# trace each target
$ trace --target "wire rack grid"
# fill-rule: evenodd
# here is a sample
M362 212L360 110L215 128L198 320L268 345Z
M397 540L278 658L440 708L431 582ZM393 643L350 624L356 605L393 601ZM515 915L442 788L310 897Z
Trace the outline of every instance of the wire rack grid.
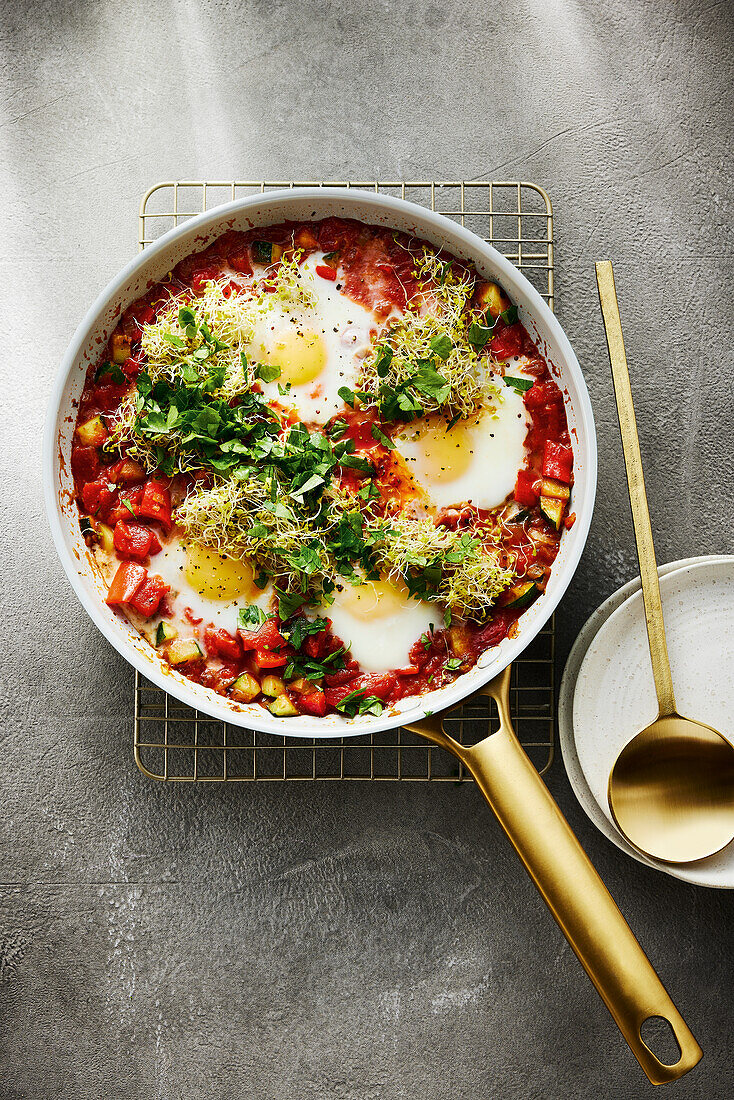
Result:
M135 671L134 757L140 770L150 778L166 782L244 782L340 780L435 782L464 782L472 778L458 761L403 728L354 738L322 740L277 737L214 720L190 708L148 682ZM139 217L140 250L187 219L228 201L284 188L333 187L359 188L410 200L457 221L496 247L522 271L552 309L554 305L553 213L550 198L540 186L524 181L201 181L166 181L153 186L142 199ZM553 761L555 701L554 690L555 628L553 619L512 667L510 708L520 741L542 775ZM497 716L494 705L486 696L470 700L447 717L446 730L458 740L469 743L484 735Z

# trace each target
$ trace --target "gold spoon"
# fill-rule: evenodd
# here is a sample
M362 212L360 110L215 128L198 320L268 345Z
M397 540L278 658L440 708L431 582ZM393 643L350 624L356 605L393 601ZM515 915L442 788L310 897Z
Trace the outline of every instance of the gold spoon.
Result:
M676 709L664 624L655 554L633 403L612 265L608 260L595 265L615 391L639 563L653 675L659 708L658 719L638 733L623 749L610 772L607 797L613 818L626 839L643 854L672 863L688 863L718 852L734 838L734 746L723 735L706 724L681 716Z

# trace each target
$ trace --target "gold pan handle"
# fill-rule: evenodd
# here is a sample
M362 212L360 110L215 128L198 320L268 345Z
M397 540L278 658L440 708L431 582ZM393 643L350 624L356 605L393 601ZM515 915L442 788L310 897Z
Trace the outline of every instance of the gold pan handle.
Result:
M498 706L500 728L473 747L462 746L443 731L442 715L435 715L407 727L457 756L474 778L567 939L597 989L646 1075L654 1085L676 1080L697 1064L703 1053L649 961L515 735L510 719L508 702L511 667L480 691L492 697ZM663 1017L673 1030L682 1055L672 1066L661 1062L641 1039L640 1026L650 1017Z

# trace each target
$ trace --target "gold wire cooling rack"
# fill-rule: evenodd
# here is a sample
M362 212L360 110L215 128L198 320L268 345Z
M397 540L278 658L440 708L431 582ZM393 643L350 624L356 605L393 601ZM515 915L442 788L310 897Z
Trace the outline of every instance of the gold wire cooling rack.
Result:
M461 782L472 779L455 758L403 729L345 739L321 740L277 737L214 720L182 704L135 672L134 752L137 765L147 777L166 782L211 782L336 780ZM139 217L139 246L141 250L179 223L226 201L279 189L312 186L357 188L408 199L454 219L490 243L521 269L553 310L554 304L553 214L550 198L542 188L524 181L479 182L445 181L388 182L384 181L183 181L159 182L142 199ZM512 667L510 707L520 741L542 775L551 766L554 743L554 663L555 627L552 619ZM497 716L493 702L483 697L469 701L447 718L447 731L458 740L473 742Z

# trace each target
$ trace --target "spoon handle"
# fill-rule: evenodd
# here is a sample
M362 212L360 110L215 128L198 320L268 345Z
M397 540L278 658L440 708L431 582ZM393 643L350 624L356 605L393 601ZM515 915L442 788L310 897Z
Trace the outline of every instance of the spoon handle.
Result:
M677 713L666 640L656 560L634 408L612 265L609 261L596 262L596 272L601 308L605 327L619 420L639 563L652 668L660 715L664 717Z

